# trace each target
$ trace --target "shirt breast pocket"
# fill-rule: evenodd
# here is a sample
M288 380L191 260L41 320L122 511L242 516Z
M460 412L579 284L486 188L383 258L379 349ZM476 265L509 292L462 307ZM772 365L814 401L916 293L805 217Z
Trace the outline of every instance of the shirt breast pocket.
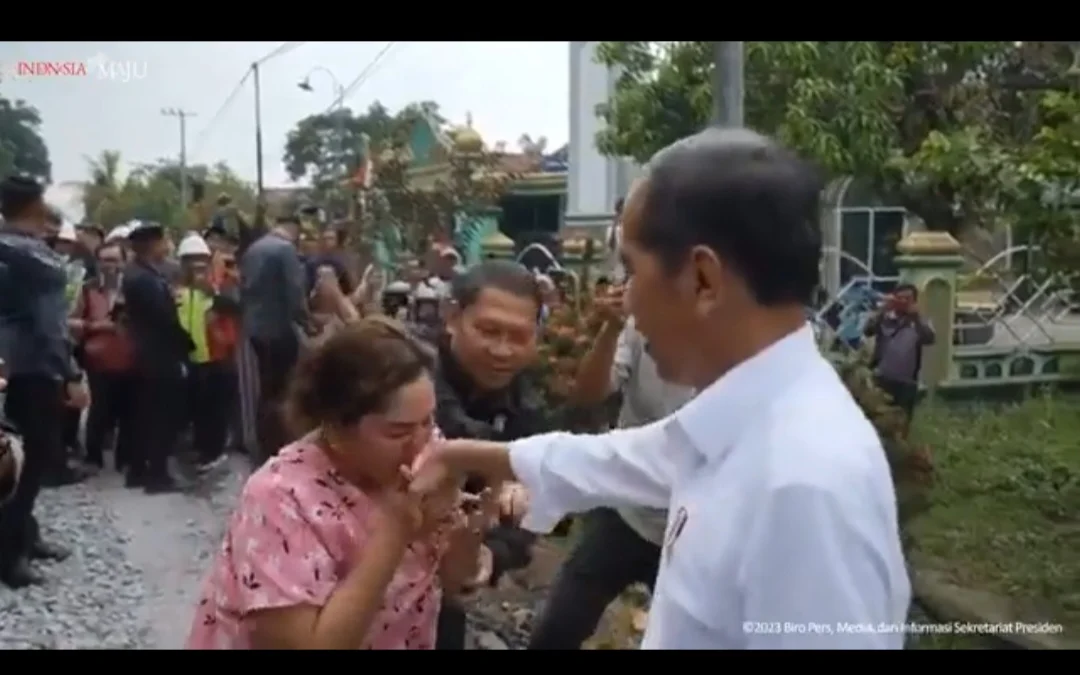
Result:
M726 552L731 550L724 543L723 523L715 523L709 515L679 508L670 519L662 553L661 569L666 578L664 585L665 592L686 617L710 632L722 632L729 622L725 618L733 615L740 600L734 581L735 563Z

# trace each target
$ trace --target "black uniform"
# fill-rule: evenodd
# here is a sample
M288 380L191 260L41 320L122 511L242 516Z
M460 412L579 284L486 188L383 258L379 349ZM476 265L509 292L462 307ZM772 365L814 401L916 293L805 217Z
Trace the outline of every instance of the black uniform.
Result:
M184 365L194 345L179 321L175 299L167 279L157 268L143 261L134 261L124 272L122 289L129 328L135 348L135 371L133 416L134 456L129 469L129 485L143 484L150 491L170 486L167 462L177 440L181 412L185 404Z
M549 428L542 397L524 375L519 375L503 390L491 392L478 389L453 356L446 342L442 341L439 346L436 374L437 409L436 419L440 429L447 438L466 438L501 441L508 441L544 432ZM500 525L486 533L485 544L493 553L492 585L504 571L526 567L531 562L531 548L536 535L516 527ZM452 598L445 596L439 617L436 649L465 649L466 618L463 608ZM466 491L477 493L485 487L482 481L471 478L466 485Z

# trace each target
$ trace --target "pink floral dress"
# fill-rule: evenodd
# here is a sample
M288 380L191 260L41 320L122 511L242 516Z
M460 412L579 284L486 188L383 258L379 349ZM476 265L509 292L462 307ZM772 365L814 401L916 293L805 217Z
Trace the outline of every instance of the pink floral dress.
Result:
M205 583L187 643L187 649L251 649L250 628L243 619L254 611L307 604L321 607L353 567L371 533L369 520L376 507L367 496L338 475L318 445L307 438L286 447L248 480L219 553ZM387 589L382 610L375 616L370 633L358 649L433 649L441 590L437 575L441 549L433 543L412 544Z

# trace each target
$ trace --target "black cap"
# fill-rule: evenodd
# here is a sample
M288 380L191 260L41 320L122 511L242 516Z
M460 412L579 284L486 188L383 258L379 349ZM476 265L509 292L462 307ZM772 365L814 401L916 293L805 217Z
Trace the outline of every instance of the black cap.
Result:
M138 241L151 239L164 236L164 228L162 224L150 221L142 221L128 234L128 239L132 241Z

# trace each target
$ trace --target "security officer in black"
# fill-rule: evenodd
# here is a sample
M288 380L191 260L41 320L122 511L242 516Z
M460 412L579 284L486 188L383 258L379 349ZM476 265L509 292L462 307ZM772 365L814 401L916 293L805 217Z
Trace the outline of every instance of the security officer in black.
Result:
M11 587L20 587L43 582L42 577L29 564L30 559L63 558L69 553L61 547L43 542L32 511L49 462L63 452L62 423L66 405L86 407L90 397L74 362L67 327L68 304L65 293L67 277L64 261L45 244L48 210L43 200L43 187L30 178L10 177L0 183L0 214L5 222L0 234L0 346L9 372L4 413L23 437L25 459L20 482L10 500L0 509L0 581Z
M124 272L122 289L128 325L135 347L135 403L132 407L135 455L127 473L127 487L141 487L149 494L173 492L182 488L168 471L168 460L175 446L180 425L178 416L183 407L185 363L194 345L179 321L174 293L161 268L168 255L168 244L164 229L160 224L143 222L128 237L135 258Z
M535 276L520 264L496 260L477 264L456 277L451 283L445 335L439 341L435 380L437 396L436 422L445 437L509 441L550 430L551 422L544 400L527 373L537 354L537 320L542 305ZM494 585L502 573L529 565L535 535L512 525L499 525L486 531L483 544L491 551L492 568L489 583ZM466 616L462 604L452 597L444 596L438 620L436 650L460 650L466 647ZM467 492L478 493L486 486L474 477L464 485Z

